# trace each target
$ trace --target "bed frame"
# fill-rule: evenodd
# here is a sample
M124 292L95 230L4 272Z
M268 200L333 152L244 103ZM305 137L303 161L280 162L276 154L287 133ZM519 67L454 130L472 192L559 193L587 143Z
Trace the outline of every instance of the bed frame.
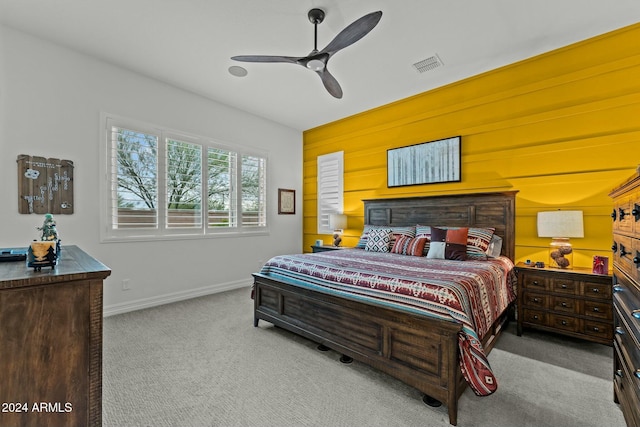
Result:
M354 301L305 289L255 273L254 278L254 327L261 319L305 337L386 373L417 389L426 395L423 400L428 403L434 399L447 405L450 424L457 425L457 401L467 385L460 370L458 348L458 334L461 330L460 324ZM402 226L418 224L452 226L495 227L497 235L503 238L502 254L514 260L515 244L515 191L504 192L387 199L364 200L364 224ZM491 350L506 320L506 314L493 327L482 342L487 353Z

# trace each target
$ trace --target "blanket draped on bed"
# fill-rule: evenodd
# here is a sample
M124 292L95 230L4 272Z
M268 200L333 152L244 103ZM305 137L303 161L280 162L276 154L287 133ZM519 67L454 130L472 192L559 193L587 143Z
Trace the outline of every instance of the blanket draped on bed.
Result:
M505 257L492 258L486 261L454 261L366 251L357 249L348 249L311 254L283 255L274 257L263 266L261 273L288 283L326 293L460 323L463 328L458 337L461 370L465 379L476 394L482 396L492 394L497 388L497 382L487 359L481 341L494 322L515 299L515 278L512 261Z

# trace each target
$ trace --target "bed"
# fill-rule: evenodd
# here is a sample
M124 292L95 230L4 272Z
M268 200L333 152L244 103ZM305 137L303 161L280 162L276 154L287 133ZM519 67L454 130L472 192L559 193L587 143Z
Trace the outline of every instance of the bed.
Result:
M450 270L462 269L461 277L503 274L508 288L513 283L512 271L515 247L515 191L387 199L364 200L364 214L365 226L405 227L420 224L449 227L493 228L502 241L500 256L483 261L467 261L435 260L396 254L369 253L361 249L348 249L312 254L283 255L270 260L260 272L254 274L254 327L263 320L302 336L382 371L425 393L425 402L435 406L439 402L447 406L450 424L457 425L458 399L469 384L477 395L491 394L498 387L486 358L503 328L515 296L513 290L490 295L482 293L474 297L461 297L464 306L481 306L479 311L491 311L491 315L486 315L482 327L477 314L466 314L462 307L453 311L426 298L422 301L397 291L398 287L380 280L400 273L404 289L415 289L449 280ZM375 273L374 285L358 286L369 268ZM501 299L500 309L486 310L486 299ZM466 284L467 279L456 280L446 291L456 292ZM489 273L477 274L466 269L482 264ZM391 297L388 301L373 291L382 287ZM310 270L323 272L315 277L304 277ZM349 274L357 274L358 280L349 279ZM426 284L415 283L421 276Z

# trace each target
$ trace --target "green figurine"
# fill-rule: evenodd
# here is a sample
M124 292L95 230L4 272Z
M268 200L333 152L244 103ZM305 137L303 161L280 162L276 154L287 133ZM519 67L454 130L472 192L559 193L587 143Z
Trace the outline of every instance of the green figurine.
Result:
M45 216L44 222L42 227L37 227L37 229L42 231L41 237L41 241L58 241L58 235L55 221L52 214L47 213Z

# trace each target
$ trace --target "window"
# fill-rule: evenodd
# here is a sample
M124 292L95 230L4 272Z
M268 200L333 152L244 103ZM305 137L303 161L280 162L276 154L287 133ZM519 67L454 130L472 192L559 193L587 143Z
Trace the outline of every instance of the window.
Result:
M209 139L170 131L157 127L105 116L107 155L102 163L106 169L104 187L105 215L103 240L151 239L190 236L211 236L223 233L267 232L266 203L266 155L239 147L230 148Z
M332 234L334 230L330 228L329 219L330 215L336 213L343 213L343 152L342 151L319 156L317 159L317 201L318 211L317 216L318 234Z

